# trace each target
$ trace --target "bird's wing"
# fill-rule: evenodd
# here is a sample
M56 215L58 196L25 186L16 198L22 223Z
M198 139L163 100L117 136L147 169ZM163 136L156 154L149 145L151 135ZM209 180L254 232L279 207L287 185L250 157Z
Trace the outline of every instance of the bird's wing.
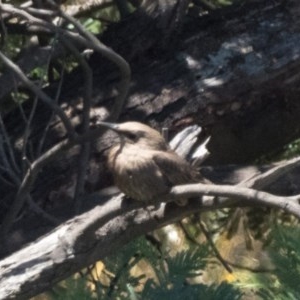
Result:
M178 156L175 152L164 152L160 151L153 155L153 160L159 169L163 176L170 186L181 184L197 182L201 182L201 177L199 173L187 162L182 158Z

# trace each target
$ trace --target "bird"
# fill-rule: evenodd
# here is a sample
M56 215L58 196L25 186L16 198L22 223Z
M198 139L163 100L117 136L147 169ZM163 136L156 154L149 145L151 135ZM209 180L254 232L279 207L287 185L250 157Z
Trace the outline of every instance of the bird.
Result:
M113 176L115 184L127 197L146 203L158 203L159 197L167 194L173 186L183 184L200 182L202 177L197 170L190 165L187 161L172 150L162 135L156 130L144 124L132 121L121 123L112 123L99 121L98 124L114 131L119 135L119 142L110 149L108 155L108 168L111 172ZM185 205L186 199L181 199L175 202L179 205Z

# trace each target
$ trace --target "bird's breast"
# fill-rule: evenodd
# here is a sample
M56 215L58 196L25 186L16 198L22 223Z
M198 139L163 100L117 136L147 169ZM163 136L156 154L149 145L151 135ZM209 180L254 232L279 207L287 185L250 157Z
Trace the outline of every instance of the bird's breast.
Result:
M147 202L160 195L167 193L169 189L169 187L165 181L161 172L153 160L153 151L142 149L134 146L122 146L124 147L116 146L110 151L108 165L114 177L115 183L119 188L123 192L128 196L136 200Z

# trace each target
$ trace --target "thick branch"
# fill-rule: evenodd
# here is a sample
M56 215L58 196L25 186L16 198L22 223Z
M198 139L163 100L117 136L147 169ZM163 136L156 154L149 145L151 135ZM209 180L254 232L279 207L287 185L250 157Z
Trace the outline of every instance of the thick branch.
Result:
M197 211L205 211L225 207L248 206L258 206L265 205L282 209L300 218L300 207L297 202L299 196L287 197L280 197L250 189L237 187L196 184L174 187L165 199L172 200L185 197L195 197L201 195L228 196L232 199L222 198L215 200L211 198L202 201L192 200L184 209L175 205L170 205L161 204L159 208L153 211L153 207L143 208L137 208L144 204L136 202L127 203L123 201L121 196L112 199L104 205L98 207L63 224L49 234L0 262L0 293L3 299L26 299L50 288L52 285L84 267L114 252L127 242L140 235ZM231 198L243 199L237 201Z
M240 200L238 204L244 204L241 206L250 206L254 204L261 204L265 206L283 209L285 211L296 216L296 217L300 219L300 207L298 203L300 195L287 197L277 196L264 192L248 188L233 186L228 186L224 185L220 186L216 185L208 185L198 183L200 184L193 184L174 187L169 194L168 197L174 198L176 199L182 197L196 197L200 195L216 196L223 197L229 197L226 199L216 199L210 198L206 201L203 201L203 206L212 206L212 203L220 204L225 205L231 203L232 199L236 199Z

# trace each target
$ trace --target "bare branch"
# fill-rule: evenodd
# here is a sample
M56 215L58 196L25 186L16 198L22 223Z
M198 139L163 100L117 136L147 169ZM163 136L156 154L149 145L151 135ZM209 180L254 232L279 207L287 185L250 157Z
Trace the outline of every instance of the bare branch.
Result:
M192 213L211 210L224 207L253 206L265 205L282 209L293 214L300 219L300 207L296 200L297 196L289 197L280 197L248 188L197 184L174 187L164 199L169 201L186 197L198 197L202 195L227 196L234 199L222 198L215 200L192 200L184 209L175 205L169 206L162 203L159 208L153 210L153 207L141 208L145 204L135 201L127 202L122 201L122 196L118 196L86 213L66 222L43 238L10 256L0 262L0 294L6 299L13 297L20 299L27 299L47 289L57 282L69 276L75 272L114 252L130 240L140 235L182 218ZM14 284L7 284L7 280L12 280Z
M236 206L251 206L254 204L258 204L281 209L299 218L300 218L300 206L298 203L300 195L286 197L273 195L269 193L247 188L234 186L222 185L198 184L183 185L172 188L167 197L162 198L165 200L174 199L180 199L180 197L186 197L190 198L202 195L222 197L228 197L216 199L214 198L203 199L203 206L211 206L212 203L232 206L230 204L234 199L238 199L240 205Z
M253 187L251 188L261 189L265 188L276 181L280 177L292 171L292 170L300 165L300 157L296 157L291 159L287 161L283 161L273 168L262 174L257 175L250 178L238 184L238 186Z
M85 85L84 89L85 93L83 100L82 121L82 128L83 134L87 134L89 132L90 120L90 113L92 98L93 82L92 71L85 59L79 52L72 42L68 40L64 40L64 44L75 56L82 68L84 72L85 78ZM79 157L78 170L77 180L74 199L75 201L75 210L77 213L80 211L81 203L82 196L84 192L84 187L86 172L87 170L90 151L90 142L86 142L81 145L81 152Z
M37 204L34 201L30 195L28 195L27 200L27 202L31 208L36 214L41 216L45 219L49 221L50 223L56 225L57 227L60 223L59 220L48 213L44 210Z
M15 159L15 156L12 145L11 146L10 140L5 127L1 114L0 115L0 130L4 137L4 142L5 140L7 151L8 149L9 158L7 158L7 162L9 164L5 166L7 167L10 167L13 171L13 172L16 176L20 171Z
M1 234L2 243L4 243L8 233L9 232L14 221L23 206L25 200L29 193L33 183L38 173L42 168L45 165L51 160L64 151L74 145L68 140L64 140L64 141L56 145L32 163L31 167L28 169L26 174L22 182L19 187L18 191L14 200L3 220L0 232Z
M15 183L11 182L15 180L9 181L6 176L5 178L3 175L0 175L0 180L4 183L10 186L16 187L14 186L16 186ZM8 169L0 165L0 170L6 173L9 173ZM2 148L0 151L0 152L2 156Z
M115 105L113 111L110 116L109 120L116 120L121 112L128 92L131 74L130 68L127 62L119 55L109 48L103 44L92 34L86 31L83 26L72 17L68 15L61 11L59 7L55 6L58 10L59 14L65 19L75 26L81 36L77 35L73 33L55 26L51 23L46 22L40 19L36 18L32 16L26 12L13 7L9 5L1 4L0 3L0 7L3 11L17 15L18 15L30 21L31 25L35 24L43 27L47 29L50 29L54 32L60 33L62 35L61 39L64 39L66 36L75 41L82 44L87 48L91 48L98 52L118 66L121 75L121 79L119 85L118 91L118 95L115 100Z
M59 116L65 127L70 137L71 138L75 138L76 134L72 125L70 121L63 110L47 95L38 87L30 80L27 77L19 67L8 58L0 51L0 58L6 66L13 70L16 74L28 88L32 91L44 102Z
M66 139L61 142L57 144L47 151L33 162L28 170L21 183L15 198L8 212L3 220L2 225L0 229L0 235L2 240L6 240L5 239L7 235L10 230L15 218L20 211L29 192L35 180L37 175L42 168L47 164L58 156L72 147L77 144L82 143L88 142L97 138L103 133L103 129L97 129L91 130L86 134L77 137L75 141L73 140Z
M199 223L199 225L208 242L211 247L217 258L226 270L230 273L234 272L233 271L232 269L224 259L217 248L207 228L205 223L204 222L200 220Z
M48 121L47 125L44 130L37 149L37 153L36 155L37 157L41 155L46 137L48 133L51 123L52 120L54 116L54 112L52 110L52 113ZM58 86L55 97L54 102L57 103L60 96L63 82L65 70L63 66L60 76L60 79L58 85Z
M25 11L34 16L37 17L41 18L46 17L53 17L57 16L57 13L55 11L46 9L36 8L30 7L26 7L28 8L24 8Z
M31 127L31 123L37 106L38 101L38 97L36 96L33 101L33 104L28 120L25 115L22 107L21 104L19 104L21 112L21 114L25 117L23 117L25 124L25 128L23 136L23 141L21 159L22 157L22 173L23 175L26 169L25 164L26 161L28 161L27 154L28 142L30 134Z
M119 55L99 41L94 35L85 30L85 28L71 16L65 14L56 4L55 6L59 12L62 17L67 20L72 24L73 24L78 31L86 40L85 44L88 48L92 48L117 65L120 71L121 77L118 90L118 95L115 100L115 105L112 113L109 118L111 120L116 120L119 116L121 112L125 102L128 93L131 74L130 68L127 62Z
M5 40L7 36L7 29L4 23L3 17L1 13L0 15L0 22L2 34L1 35L1 40L0 45L3 46L5 42Z

